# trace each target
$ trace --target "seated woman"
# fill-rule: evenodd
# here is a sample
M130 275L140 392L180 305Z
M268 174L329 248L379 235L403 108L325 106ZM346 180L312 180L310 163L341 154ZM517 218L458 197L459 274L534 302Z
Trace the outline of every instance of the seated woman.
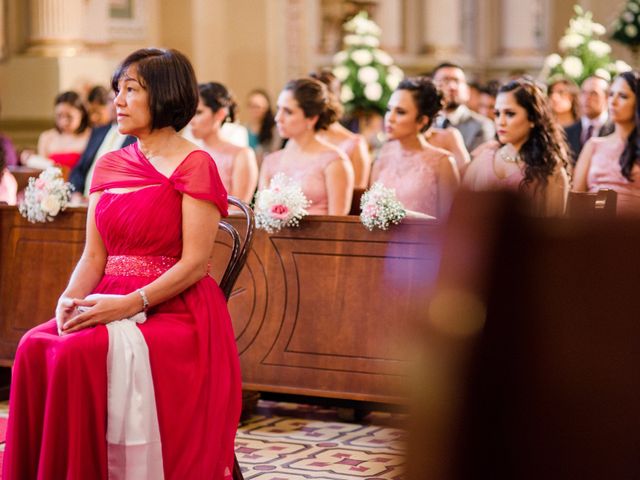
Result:
M449 152L453 155L457 168L462 173L470 161L470 155L466 148L462 135L458 129L452 126L445 128L439 128L432 125L425 133L425 137L430 144L435 147L440 148Z
M271 101L267 92L261 89L255 89L248 93L246 108L247 112L247 121L244 126L247 128L249 139L249 146L254 149L259 167L264 157L264 156L280 148L282 140L276 133L275 120Z
M6 155L4 148L4 144L0 141L0 203L4 203L15 206L17 198L17 191L18 185L15 177L11 174L7 168Z
M190 60L175 50L141 49L130 54L117 69L112 79L119 132L137 137L138 142L100 157L95 168L87 214L86 243L81 257L57 305L55 318L27 332L19 343L13 367L9 416L2 480L49 479L230 479L234 461L234 440L241 409L241 387L239 363L234 334L224 295L207 270L220 218L227 215L227 195L211 156L178 134L194 115L198 104L198 86ZM114 373L127 374L117 365L129 366L132 355L136 363L147 363L142 372L136 367L122 383L111 384ZM128 352L112 349L127 331ZM143 311L147 321L132 323Z
M639 125L637 119L640 112L640 103L637 96L640 91L640 77L637 71L629 71L621 74L614 80L609 91L609 115L615 127L613 134L602 137L592 137L585 145L576 164L573 180L573 190L579 192L596 192L601 189L611 189L617 191L617 214L622 215L640 215L640 157L638 150L640 143Z
M54 164L68 171L72 169L78 161L86 147L90 134L88 113L79 95L73 91L67 91L58 95L54 101L55 128L43 132L38 139L37 156L26 154L22 162L33 168L44 168Z
M339 123L338 119L342 117L343 111L343 107L339 99L340 83L332 72L327 70L323 70L310 76L319 80L329 87L329 90L333 104L332 108L336 111L337 119L324 130L319 133L319 137L329 143L337 147L348 155L354 170L354 188L364 189L367 187L371 168L371 159L367 142L364 136L352 132Z
M474 191L502 189L518 190L527 194L532 201L533 214L541 216L559 216L564 213L569 186L565 168L568 156L568 149L560 126L554 119L547 100L543 92L532 80L522 78L509 82L501 87L497 96L495 107L495 119L498 141L489 141L474 151L474 157L466 171L463 180L463 186Z
M310 78L303 78L287 82L278 99L276 121L277 128L281 137L288 139L285 148L266 156L261 167L259 189L268 188L271 178L280 172L298 182L311 205L307 210L310 214L321 215L348 215L353 194L354 182L353 168L346 154L335 147L319 138L319 132L329 127L337 118L336 112L332 110L327 87L320 81Z
M451 153L429 144L423 134L430 126L433 119L441 108L442 96L431 80L423 76L402 80L390 98L385 116L385 129L388 141L382 148L378 158L374 164L370 184L377 182L396 190L396 196L406 209L439 218L445 218L449 210L455 192L459 185L459 173Z
M190 120L191 133L193 137L202 141L205 149L213 157L224 185L228 193L248 203L250 202L256 189L258 180L258 168L254 152L250 147L240 147L222 139L220 135L220 129L227 120L234 121L236 104L227 89L222 84L211 82L199 85L199 101L195 116Z
M561 127L566 127L574 123L580 118L579 105L579 88L574 82L567 78L560 77L554 79L548 86L548 94L549 102L552 114Z

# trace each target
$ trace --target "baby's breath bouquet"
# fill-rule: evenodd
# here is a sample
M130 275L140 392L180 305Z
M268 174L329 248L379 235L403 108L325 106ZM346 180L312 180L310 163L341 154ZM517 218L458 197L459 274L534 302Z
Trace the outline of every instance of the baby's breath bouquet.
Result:
M37 179L33 177L29 179L28 186L25 188L23 200L19 203L19 212L31 223L52 221L58 213L65 210L69 202L73 186L68 182L64 181L61 170L55 167L49 167L42 172Z
M398 224L405 217L407 213L402 203L396 199L395 189L385 187L377 181L371 188L362 195L360 208L361 208L360 218L362 223L367 229L372 230L376 227L386 231L390 224Z
M381 31L378 25L368 18L367 12L361 12L344 24L344 49L335 54L333 58L333 73L342 84L340 99L348 113L355 111L377 111L380 115L384 113L390 96L402 79L404 75L401 69L395 66L391 56L379 48Z
M579 85L589 76L595 75L608 80L619 73L632 69L629 65L622 61L614 61L611 57L611 46L600 38L607 33L605 27L601 24L593 21L591 12L584 10L577 4L574 8L575 14L559 43L560 54L554 53L548 56L545 60L541 76L545 80L551 81L558 77L567 77Z
M270 233L274 233L285 227L299 226L299 221L308 214L307 209L311 203L306 197L297 183L282 173L278 173L272 178L268 188L256 192L254 209L255 215L256 227L263 229Z

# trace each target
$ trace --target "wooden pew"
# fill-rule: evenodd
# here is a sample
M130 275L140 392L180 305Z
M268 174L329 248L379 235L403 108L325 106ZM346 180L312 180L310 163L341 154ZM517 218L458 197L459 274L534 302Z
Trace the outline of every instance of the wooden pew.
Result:
M286 229L273 235L258 230L248 261L229 302L241 360L244 388L255 390L379 402L402 402L406 363L406 334L416 305L434 280L438 264L438 242L440 227L435 221L409 220L389 231L368 232L355 217L312 216L304 220L299 229ZM52 317L56 300L63 289L83 247L86 209L79 207L69 209L51 223L33 225L22 218L14 207L1 206L0 215L0 365L10 365L20 336L29 328ZM213 276L217 277L226 263L229 247L221 234L214 255ZM229 221L242 232L241 220L232 217Z

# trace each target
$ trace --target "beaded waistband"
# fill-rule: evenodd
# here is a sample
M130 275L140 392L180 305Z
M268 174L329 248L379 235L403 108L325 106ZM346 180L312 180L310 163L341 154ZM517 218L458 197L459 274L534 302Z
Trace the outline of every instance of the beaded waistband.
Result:
M178 258L165 256L145 256L123 255L108 256L105 268L105 275L124 276L133 276L156 277L161 275L178 262Z

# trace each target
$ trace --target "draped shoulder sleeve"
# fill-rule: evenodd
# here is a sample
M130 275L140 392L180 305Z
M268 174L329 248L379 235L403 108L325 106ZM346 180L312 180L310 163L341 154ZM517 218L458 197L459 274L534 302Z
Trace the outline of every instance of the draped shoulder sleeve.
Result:
M90 193L116 188L127 188L142 187L161 183L161 175L146 162L144 158L137 148L136 143L129 146L106 154L97 160L96 165L92 179Z
M199 150L190 153L178 167L172 176L172 180L175 188L179 191L187 194L195 198L212 202L219 209L221 216L226 217L228 214L227 192L222 182L216 165L213 159L206 151Z

